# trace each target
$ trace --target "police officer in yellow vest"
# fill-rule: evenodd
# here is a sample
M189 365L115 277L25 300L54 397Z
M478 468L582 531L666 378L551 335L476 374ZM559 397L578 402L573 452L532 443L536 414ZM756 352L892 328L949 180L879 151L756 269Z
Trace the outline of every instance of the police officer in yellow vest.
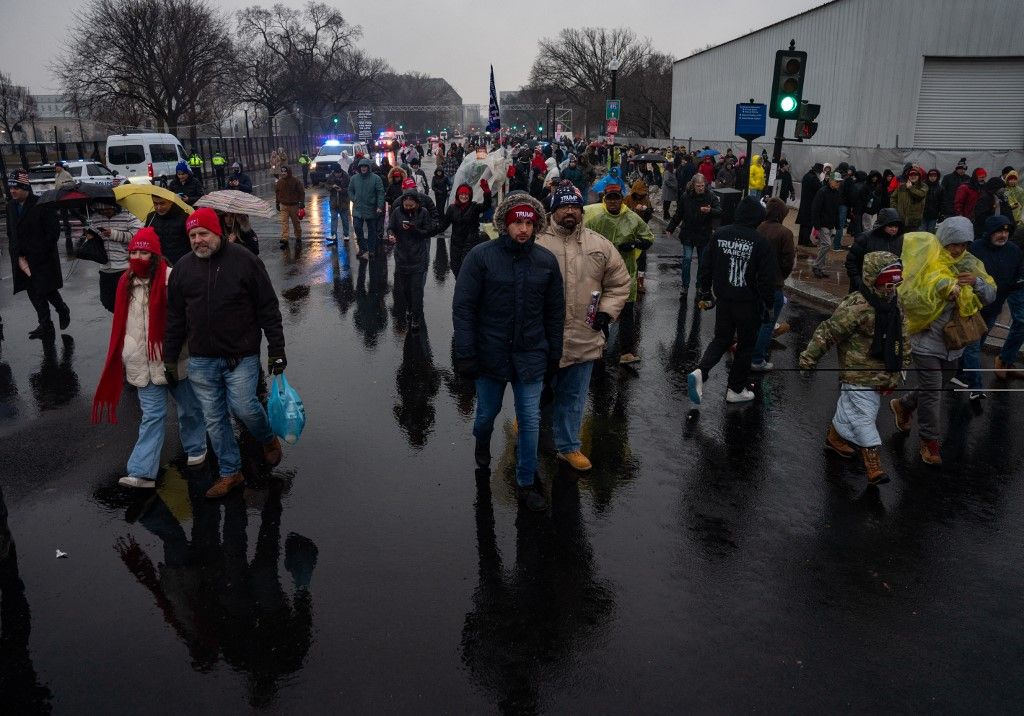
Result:
M216 183L218 189L225 189L226 158L221 151L217 150L212 154L211 161L215 175Z
M204 161L200 154L193 150L190 156L188 157L187 162L193 173L202 183L203 179L203 171Z
M303 179L303 186L308 188L309 172L310 165L312 161L311 157L309 156L307 152L303 151L298 158L298 162L301 168Z

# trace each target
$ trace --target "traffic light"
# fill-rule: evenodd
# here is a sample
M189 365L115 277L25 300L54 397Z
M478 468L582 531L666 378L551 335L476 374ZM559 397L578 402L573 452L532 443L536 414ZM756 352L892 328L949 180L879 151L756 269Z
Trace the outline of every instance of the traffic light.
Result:
M432 132L432 130L428 128L426 131L426 132L429 136Z
M331 121L334 126L337 126L339 123L339 118L336 114L332 116Z
M539 132L543 132L543 124L539 123L537 126L537 131Z
M400 124L399 127L400 130L404 130L404 125L402 124Z
M812 139L818 128L818 123L814 121L820 112L820 105L803 102L800 106L794 134L794 137L798 139Z
M801 104L802 94L806 71L807 52L792 50L778 50L776 54L771 95L771 100L769 106L769 116L773 118L786 119L798 117Z

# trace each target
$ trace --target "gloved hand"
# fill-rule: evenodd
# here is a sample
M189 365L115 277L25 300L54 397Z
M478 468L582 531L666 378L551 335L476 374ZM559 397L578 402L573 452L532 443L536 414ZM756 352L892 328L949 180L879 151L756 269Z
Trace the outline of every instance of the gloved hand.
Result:
M709 291L699 291L697 304L700 309L705 311L713 309L716 304L713 294Z
M816 362L804 352L800 354L799 361L799 365L802 377L808 377L810 373L816 366Z
M457 373L462 377L469 380L475 380L479 375L479 368L478 363L475 357L454 359L454 367Z
M636 248L642 250L646 250L650 248L653 244L653 242L647 239L640 239L634 242Z
M491 192L489 184L486 179L480 179L479 185L483 192L486 194L492 193Z
M609 336L609 325L611 321L610 315L604 312L598 312L596 315L592 326L593 330L602 332L607 340Z
M304 219L306 214L304 208L299 208L296 215L300 220Z
M617 249L621 252L632 250L636 248L636 242L624 242L617 245Z
M268 356L268 373L274 375L278 375L284 372L287 364L286 356L283 354L275 356L273 355Z
M179 381L178 363L169 361L164 363L165 375L169 388L175 388Z

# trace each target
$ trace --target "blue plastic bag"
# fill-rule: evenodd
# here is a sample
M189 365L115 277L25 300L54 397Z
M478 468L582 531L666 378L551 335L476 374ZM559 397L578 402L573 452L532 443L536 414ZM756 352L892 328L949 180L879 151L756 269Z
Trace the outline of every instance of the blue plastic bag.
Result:
M290 445L297 443L305 424L305 412L301 398L296 390L290 386L283 373L273 377L267 404L268 416L272 430L276 435Z

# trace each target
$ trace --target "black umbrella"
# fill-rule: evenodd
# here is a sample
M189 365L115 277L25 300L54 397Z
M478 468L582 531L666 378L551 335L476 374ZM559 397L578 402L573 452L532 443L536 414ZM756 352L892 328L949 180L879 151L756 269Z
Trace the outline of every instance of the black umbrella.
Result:
M106 202L116 205L116 200L111 187L81 183L63 187L45 192L41 195L38 204L52 208L68 208L85 204L94 201Z

